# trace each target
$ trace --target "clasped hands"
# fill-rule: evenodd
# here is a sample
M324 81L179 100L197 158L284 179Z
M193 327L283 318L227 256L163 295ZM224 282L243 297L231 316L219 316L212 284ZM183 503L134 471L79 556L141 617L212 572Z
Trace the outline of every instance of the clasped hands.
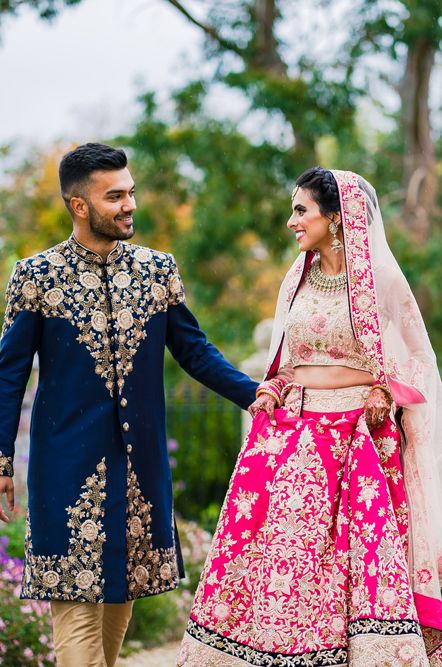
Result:
M365 419L369 430L381 427L387 419L390 412L392 402L388 393L381 387L375 386L370 392L364 404ZM263 411L268 415L270 423L275 427L276 421L274 411L278 401L273 396L266 394L261 394L248 408L249 412L254 418L259 411Z

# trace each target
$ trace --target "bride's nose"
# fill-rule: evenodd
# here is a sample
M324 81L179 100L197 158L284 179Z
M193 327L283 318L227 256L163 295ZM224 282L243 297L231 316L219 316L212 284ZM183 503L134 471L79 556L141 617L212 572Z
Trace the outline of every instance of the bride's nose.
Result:
M296 219L294 214L292 214L287 222L287 226L289 229L292 228L296 228L298 224L298 222Z

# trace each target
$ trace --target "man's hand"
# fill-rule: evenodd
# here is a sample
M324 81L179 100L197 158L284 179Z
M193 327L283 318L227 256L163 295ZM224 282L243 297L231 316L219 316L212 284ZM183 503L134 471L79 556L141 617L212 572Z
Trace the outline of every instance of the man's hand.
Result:
M374 388L370 393L365 402L364 408L367 425L370 430L378 428L384 424L390 412L391 405L391 401L385 392L380 388Z
M272 425L276 426L276 420L274 415L274 411L276 403L276 399L269 395L265 394L262 394L249 406L248 411L254 418L259 411L263 411L267 414Z
M6 522L4 523L9 523L10 521L3 508L3 494L7 495L6 496L6 504L8 511L12 512L14 508L14 483L12 478L7 476L0 476L0 520Z

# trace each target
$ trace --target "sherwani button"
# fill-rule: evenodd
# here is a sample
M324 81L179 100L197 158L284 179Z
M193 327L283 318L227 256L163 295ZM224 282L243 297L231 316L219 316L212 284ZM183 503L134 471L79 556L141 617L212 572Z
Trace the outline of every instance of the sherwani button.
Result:
M127 446L127 453L131 453L132 451L132 446L133 445L129 444Z
M129 424L128 422L124 422L122 426L123 429L126 433L129 429Z
M127 399L125 398L121 398L120 403L121 407L125 408L127 405Z

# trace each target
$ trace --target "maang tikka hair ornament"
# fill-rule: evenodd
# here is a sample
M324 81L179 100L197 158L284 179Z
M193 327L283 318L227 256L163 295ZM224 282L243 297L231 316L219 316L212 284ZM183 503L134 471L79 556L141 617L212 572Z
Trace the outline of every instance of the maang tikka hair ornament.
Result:
M333 235L333 239L331 245L331 249L336 253L342 250L343 250L343 245L337 236L338 229L338 225L336 222L332 221L329 225L329 230L332 235Z

